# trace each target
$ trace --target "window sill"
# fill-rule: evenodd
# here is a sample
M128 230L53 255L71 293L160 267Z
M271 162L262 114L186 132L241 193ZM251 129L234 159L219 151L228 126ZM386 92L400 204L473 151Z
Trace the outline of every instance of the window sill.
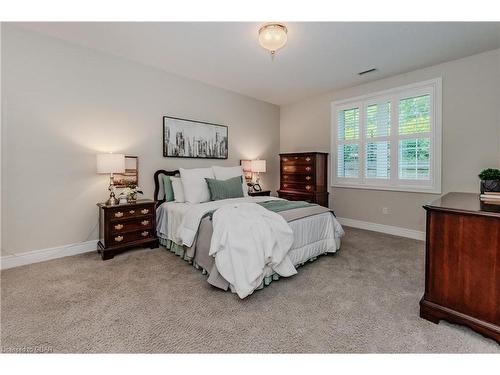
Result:
M373 190L388 191L405 192L422 193L431 194L441 194L441 189L437 189L434 187L409 186L385 186L369 185L365 185L342 183L335 183L330 186L336 188L338 188L362 189L363 190Z

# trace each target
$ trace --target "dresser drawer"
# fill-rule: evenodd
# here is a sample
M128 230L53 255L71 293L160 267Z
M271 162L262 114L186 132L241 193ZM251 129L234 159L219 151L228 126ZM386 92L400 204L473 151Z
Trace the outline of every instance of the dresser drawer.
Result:
M115 221L108 223L110 233L114 234L119 233L129 232L131 231L151 229L153 224L153 217L149 215L141 218L133 219L126 221Z
M300 193L295 193L291 191L285 191L279 190L278 193L279 197L287 200L294 201L305 201L311 203L315 203L315 198L314 194Z
M315 191L315 185L306 183L304 182L283 182L285 181L281 182L281 189L286 190L295 190L307 192L311 192Z
M305 155L295 156L291 155L293 156L283 156L281 157L281 161L283 165L313 165L315 160L313 156L309 155Z
M304 174L294 173L296 174L283 174L281 177L281 181L284 183L299 183L312 184L315 182L314 173Z
M306 175L308 174L310 175L314 173L314 166L312 165L308 165L304 164L302 165L282 165L282 174L302 174Z
M153 205L143 205L145 206L129 207L120 207L109 209L107 213L110 220L122 220L128 218L139 217L147 215L151 215L154 214Z
M141 240L151 239L154 238L154 231L151 229L146 229L138 231L124 233L120 233L111 234L109 240L106 244L106 246L118 246L123 244Z

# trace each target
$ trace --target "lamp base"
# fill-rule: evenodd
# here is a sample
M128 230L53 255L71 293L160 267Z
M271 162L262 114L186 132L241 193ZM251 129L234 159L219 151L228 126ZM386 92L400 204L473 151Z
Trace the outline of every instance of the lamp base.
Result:
M112 206L117 205L119 204L119 200L113 196L111 197L105 202L106 204L107 205Z

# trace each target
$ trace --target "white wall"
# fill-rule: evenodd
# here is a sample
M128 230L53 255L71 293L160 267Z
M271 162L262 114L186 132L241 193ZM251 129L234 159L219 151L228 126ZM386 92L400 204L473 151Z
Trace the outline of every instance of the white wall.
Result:
M443 132L442 189L443 193L454 191L471 192L479 192L479 181L477 176L481 169L489 167L499 167L500 155L500 50L495 50L396 76L310 98L301 102L281 107L280 122L280 152L308 151L312 150L330 152L330 120L331 102L442 76L443 84ZM335 210L337 215L341 217L407 228L421 231L425 230L425 214L421 206L437 197L431 194L379 191L343 188L331 188L330 193L330 204ZM390 214L382 215L382 207L388 207Z
M95 174L95 154L102 152L119 152L139 156L139 183L145 192L145 197L152 198L154 171L158 169L175 169L179 167L200 167L214 165L238 165L240 158L259 158L268 160L268 173L261 175L264 187L276 190L278 185L279 107L151 68L15 27L4 23L2 35L2 175L2 213L3 231L2 254L6 255L97 239L97 201L106 200L109 177ZM229 157L228 161L168 158L162 156L162 115L168 115L229 125Z

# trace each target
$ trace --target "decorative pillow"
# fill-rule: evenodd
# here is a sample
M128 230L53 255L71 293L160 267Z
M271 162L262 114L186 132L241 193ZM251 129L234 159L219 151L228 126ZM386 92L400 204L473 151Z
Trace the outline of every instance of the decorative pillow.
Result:
M230 167L226 167L214 166L212 167L216 180L226 180L233 177L242 176L242 188L244 196L248 196L248 188L244 177L244 173L241 166Z
M210 194L205 178L214 178L214 174L212 168L204 168L188 169L180 168L180 174L182 183L184 190L184 195L186 202L193 203L200 203L210 201Z
M180 177L170 177L171 182L173 191L174 201L178 203L183 203L185 202L184 191L181 179Z
M242 181L242 177L238 176L225 180L220 180L207 178L205 179L207 183L210 192L210 196L212 201L218 200L243 197Z
M165 201L169 202L170 201L174 201L174 192L172 186L172 182L170 176L162 175L163 179L163 184L165 197Z

